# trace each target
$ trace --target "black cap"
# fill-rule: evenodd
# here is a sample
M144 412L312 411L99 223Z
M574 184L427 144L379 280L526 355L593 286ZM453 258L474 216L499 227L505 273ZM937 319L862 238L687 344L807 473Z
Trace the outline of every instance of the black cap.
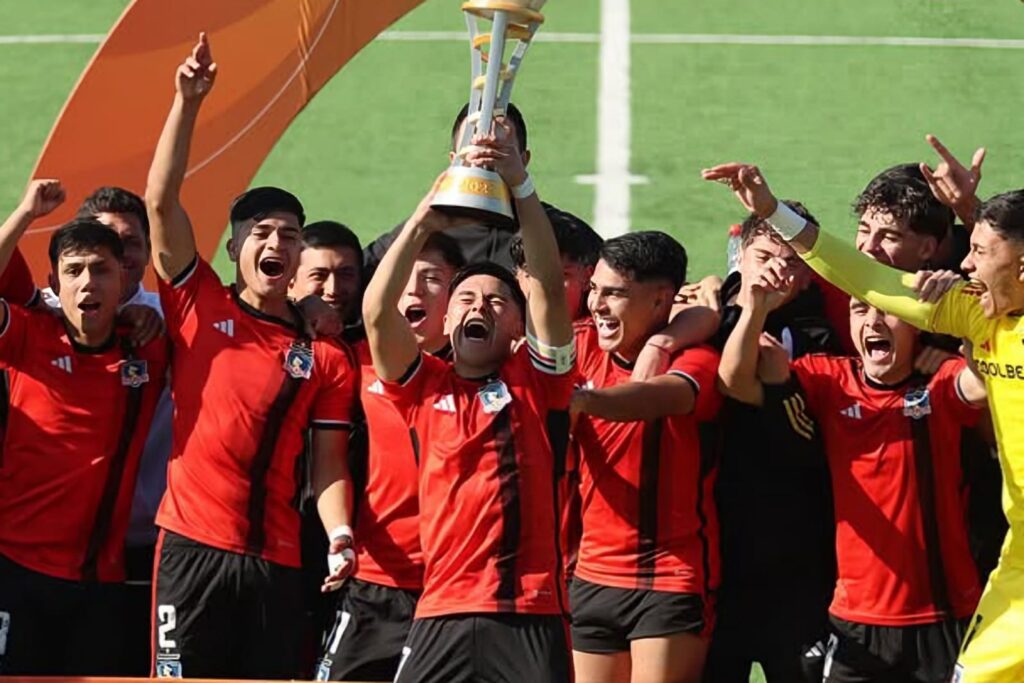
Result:
M250 189L237 197L232 203L230 210L230 221L233 226L251 219L258 219L272 212L284 212L294 214L298 219L300 227L305 223L305 216L303 207L299 199L292 194L280 188L267 186Z

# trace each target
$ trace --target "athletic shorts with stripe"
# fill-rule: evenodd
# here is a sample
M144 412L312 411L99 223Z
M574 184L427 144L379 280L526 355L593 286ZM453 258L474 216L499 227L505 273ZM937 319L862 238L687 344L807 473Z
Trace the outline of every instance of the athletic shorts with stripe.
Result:
M1024 681L1024 568L1007 563L1004 557L997 568L992 572L976 612L967 631L953 679L955 683L1001 683L1011 681Z
M153 672L156 677L287 679L302 677L299 661L304 622L301 571L256 557L217 549L164 530L158 543L158 559L155 571L153 617Z
M952 675L956 655L967 628L968 619L953 619L925 624L897 627L862 624L839 619L833 616L831 620L832 631L825 660L824 683L947 683Z
M645 638L665 637L685 632L709 639L713 622L710 606L701 595L650 590L630 590L603 586L582 580L576 577L570 588L570 601L572 618L571 637L573 649L582 652L600 654L630 651L630 641Z
M334 620L324 639L322 655L317 665L316 681L336 680L383 681L394 679L413 620L418 593L388 586L352 579L343 588L339 596Z
M568 683L570 676L569 653L562 616L549 615L504 614L472 614L418 619L414 621L394 683L475 683L479 681L517 681L533 683Z

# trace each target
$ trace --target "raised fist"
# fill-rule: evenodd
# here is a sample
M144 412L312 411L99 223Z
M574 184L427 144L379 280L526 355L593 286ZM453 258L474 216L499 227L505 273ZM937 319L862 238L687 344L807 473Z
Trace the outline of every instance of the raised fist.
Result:
M37 179L30 182L21 204L21 209L30 214L32 218L36 219L49 214L65 201L65 192L59 180L53 179Z

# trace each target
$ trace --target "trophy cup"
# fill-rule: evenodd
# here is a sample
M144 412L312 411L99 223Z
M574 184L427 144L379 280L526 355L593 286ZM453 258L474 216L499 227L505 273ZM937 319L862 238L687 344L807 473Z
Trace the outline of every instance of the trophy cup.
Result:
M513 82L532 39L544 19L539 10L547 0L467 0L462 5L470 35L472 75L468 117L456 144L456 156L439 183L432 206L452 213L481 217L502 227L512 227L515 221L510 191L500 176L491 169L467 166L464 155L471 149L470 143L476 132L489 133L494 117L504 115L510 100ZM491 31L487 33L480 31L481 20L491 21ZM504 64L505 48L511 48L508 64Z

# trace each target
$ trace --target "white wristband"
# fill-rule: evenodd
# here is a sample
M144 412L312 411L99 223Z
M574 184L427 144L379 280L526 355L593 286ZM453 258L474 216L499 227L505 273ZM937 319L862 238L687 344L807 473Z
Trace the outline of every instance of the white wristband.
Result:
M778 201L776 211L765 220L781 237L787 241L793 241L801 231L806 227L807 221L781 201Z
M345 524L346 525L340 525L334 528L329 534L330 542L344 537L348 538L350 542L354 541L354 534L353 530L349 525Z
M525 180L520 184L511 188L511 192L516 199L524 199L535 193L535 187L531 177L527 175Z

